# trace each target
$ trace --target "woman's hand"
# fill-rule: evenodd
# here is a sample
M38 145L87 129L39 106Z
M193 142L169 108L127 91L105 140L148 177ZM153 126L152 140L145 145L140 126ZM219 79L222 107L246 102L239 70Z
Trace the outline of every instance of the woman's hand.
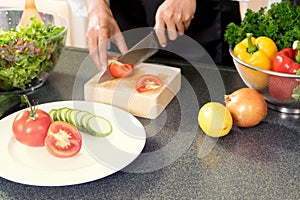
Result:
M180 35L184 34L184 31L187 30L194 16L196 9L196 0L165 0L159 7L156 13L155 22L155 28L157 36L159 41L162 46L167 46L167 40L165 32L165 29L167 29L169 40L175 40L179 34Z
M108 41L109 37L113 43L117 46L122 54L127 51L127 47L123 36L116 21L113 16L111 11L106 1L104 0L85 0L88 12L88 26L86 34L86 40L89 51L92 58L97 67L100 71L106 70L107 66L107 62L108 58L107 57Z

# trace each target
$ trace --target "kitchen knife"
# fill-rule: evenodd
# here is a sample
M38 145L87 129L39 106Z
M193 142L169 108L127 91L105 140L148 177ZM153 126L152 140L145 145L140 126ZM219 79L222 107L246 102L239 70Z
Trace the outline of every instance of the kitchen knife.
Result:
M134 68L137 68L139 64L145 61L146 60L158 51L159 46L154 34L155 34L152 30L150 34L149 34L145 37L139 42L130 49L123 55L119 58L118 59L119 62L124 63L132 63L134 66ZM108 68L102 75L100 74L101 77L99 78L98 83L101 83L116 78L112 76Z

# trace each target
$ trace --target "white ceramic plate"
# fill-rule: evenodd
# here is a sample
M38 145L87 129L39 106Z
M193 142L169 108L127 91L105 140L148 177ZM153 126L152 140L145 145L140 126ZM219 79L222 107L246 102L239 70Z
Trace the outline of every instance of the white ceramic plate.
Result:
M13 135L12 130L12 124L17 112L10 115L0 120L0 164L0 176L6 179L16 182L29 185L46 186L63 186L83 183L103 178L120 170L130 164L141 153L146 141L146 136L144 128L138 120L129 113L115 107L99 103L83 101L61 101L38 105L38 108L47 111L54 109L65 107L75 108L85 110L95 114L100 115L106 118L112 123L113 131L108 137L97 137L82 133L83 141L83 146L80 152L72 158L57 158L49 154L44 147L28 147L18 142Z

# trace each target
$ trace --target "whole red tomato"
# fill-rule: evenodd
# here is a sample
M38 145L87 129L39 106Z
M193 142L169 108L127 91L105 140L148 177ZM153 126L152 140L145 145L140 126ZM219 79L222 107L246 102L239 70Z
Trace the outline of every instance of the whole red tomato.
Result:
M112 61L111 61L109 65L109 69L111 73L113 76L118 78L131 76L133 74L134 66L133 64L127 63L122 63L118 61L114 60Z
M36 147L39 146L44 146L45 140L48 130L49 127L52 122L52 120L49 114L42 110L38 109L36 110L24 110L18 113L13 122L12 130L16 140L28 146Z
M45 145L48 152L55 157L64 158L70 157L75 155L80 151L82 144L82 138L80 133L77 128L73 125L69 123L62 121L54 121L49 127L47 136L45 140Z

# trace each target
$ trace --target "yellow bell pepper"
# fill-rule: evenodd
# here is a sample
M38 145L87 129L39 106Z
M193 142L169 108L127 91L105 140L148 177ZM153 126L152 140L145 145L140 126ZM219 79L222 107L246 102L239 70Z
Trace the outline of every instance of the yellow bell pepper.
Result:
M269 70L271 67L272 62L274 58L278 51L277 47L274 41L271 39L267 37L263 36L256 38L252 37L252 33L247 33L247 38L246 38L234 47L233 54L242 61L250 65L260 68Z
M263 36L256 38L252 37L252 33L247 33L247 38L246 38L234 47L233 54L242 61L254 67L261 68L267 70L271 70L272 62L278 51L277 47L275 43L272 39ZM269 80L269 75L265 73L243 66L238 64L239 66L239 72L243 79L251 87L257 90L262 90L267 87Z

